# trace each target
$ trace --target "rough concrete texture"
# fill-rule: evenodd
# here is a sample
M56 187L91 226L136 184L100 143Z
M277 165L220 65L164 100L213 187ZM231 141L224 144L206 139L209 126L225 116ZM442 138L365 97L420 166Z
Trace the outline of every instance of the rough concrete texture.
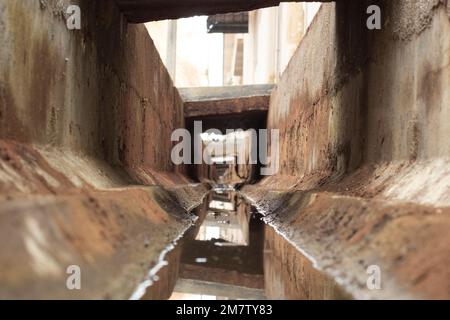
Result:
M1 215L0 298L129 298L137 287L158 264L159 255L193 223L193 217L186 213L201 202L207 190L202 185L193 185L183 176L184 168L173 166L170 159L170 135L175 128L184 127L182 102L144 26L127 24L119 12L114 1L63 0L25 1L0 1L0 145L0 211ZM69 31L66 26L66 9L71 3L80 5L82 12L82 30ZM69 291L66 287L66 268L70 265L81 266L83 291ZM164 298L167 294L160 290L156 294Z
M190 227L195 218L191 216L188 220L184 208L175 206L169 194L159 187L144 187L127 190L107 191L86 191L78 195L72 195L13 197L1 201L1 231L2 241L0 263L2 269L0 297L4 299L21 299L25 298L38 299L129 299L146 279L146 275L159 264L158 258L171 242ZM72 265L80 266L81 270L81 290L68 290L66 286L68 275L65 270Z
M1 79L1 119L0 134L2 138L66 148L104 159L114 165L120 165L134 169L139 166L160 171L175 171L170 159L171 144L167 144L173 129L184 126L182 101L161 61L156 49L143 26L127 25L112 1L93 2L89 1L1 1L2 38L3 48L0 53ZM66 27L64 13L69 4L79 4L82 11L82 31L69 31Z
M450 18L447 0L401 1L375 1L382 7L383 27L379 32L366 29L366 7L374 1L354 1L324 4L282 77L271 98L267 127L280 129L280 173L266 179L256 187L244 188L244 195L265 213L270 224L319 268L343 286L355 298L450 298L450 275L449 271L450 243L448 236L450 196L450 149L448 144L450 107ZM383 279L382 290L371 291L366 289L367 269L371 264L380 266Z
M116 0L117 3L129 22L139 23L157 20L174 19L199 15L210 15L223 13L249 11L265 7L278 6L281 0L249 0L245 1L237 0L185 0L181 1L177 0ZM291 2L295 0L284 0L284 2ZM327 3L328 0L322 1Z
M257 111L263 112L268 110L270 101L270 96L273 89L273 85L250 85L246 86L212 87L188 88L184 88L178 89L184 104L184 118L238 114L245 116L248 112L250 116L252 112Z

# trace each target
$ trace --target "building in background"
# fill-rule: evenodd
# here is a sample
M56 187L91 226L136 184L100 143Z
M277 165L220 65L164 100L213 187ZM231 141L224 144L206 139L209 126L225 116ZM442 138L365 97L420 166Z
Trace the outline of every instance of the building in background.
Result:
M184 19L152 22L146 25L164 63L172 76L177 87L190 87L276 83L282 73L286 67L317 12L320 7L320 3L281 3L279 7L275 7L246 12L213 16L209 17L203 16Z

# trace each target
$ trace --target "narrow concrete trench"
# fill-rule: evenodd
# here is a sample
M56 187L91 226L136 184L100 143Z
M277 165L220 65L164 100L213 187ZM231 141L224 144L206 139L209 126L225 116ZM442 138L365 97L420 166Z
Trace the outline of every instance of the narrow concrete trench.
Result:
M446 0L350 0L324 1L282 73L273 76L275 83L230 86L177 88L143 22L248 11L281 4L274 0L190 1L110 0L0 0L0 219L0 299L282 299L293 300L354 299L450 299L450 146L447 138L450 133L450 2ZM368 8L376 3L383 19L380 29L368 29ZM80 25L69 28L78 9L81 15Z

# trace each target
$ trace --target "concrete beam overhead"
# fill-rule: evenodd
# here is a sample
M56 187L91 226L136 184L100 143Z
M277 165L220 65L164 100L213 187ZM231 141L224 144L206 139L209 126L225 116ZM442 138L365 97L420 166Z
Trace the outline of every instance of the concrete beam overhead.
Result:
M260 8L278 6L281 0L251 0L247 1L239 0L182 0L184 1L175 0L116 0L119 7L129 22L134 23L140 23L159 20L174 19L189 17L199 15L210 15L233 12L250 11ZM282 2L296 2L292 0L285 0ZM329 2L328 0L321 2ZM306 0L312 2L312 0Z
M207 116L230 115L235 114L243 114L256 111L268 111L269 108L270 98L274 85L249 85L245 86L215 87L185 88L178 89L184 103L184 112L185 118L189 118Z

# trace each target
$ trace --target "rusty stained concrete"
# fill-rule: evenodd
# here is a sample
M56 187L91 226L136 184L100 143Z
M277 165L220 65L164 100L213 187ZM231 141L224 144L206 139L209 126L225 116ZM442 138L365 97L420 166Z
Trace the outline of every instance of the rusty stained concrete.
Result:
M270 238L283 238L299 251L294 255L306 257L312 264L315 270L321 271L319 278L328 277L338 284L340 289L356 299L415 299L420 298L445 299L448 295L447 280L449 276L448 265L449 260L448 249L449 240L447 230L449 226L448 209L436 209L411 203L398 203L344 196L335 193L295 191L289 192L268 192L261 201L262 195L256 192L248 198L258 204L260 211L267 210L272 213L266 214L265 220L278 234L269 234ZM378 265L382 271L382 290L367 290L366 283L368 278L367 268L372 265ZM269 291L276 297L281 293L276 290L277 286L288 292L292 270L282 270L289 277L275 281L267 282ZM309 272L305 278L297 277L299 287L309 287L311 283L308 279L315 279L317 271ZM293 250L284 249L277 254L286 260ZM316 300L328 297L315 295Z
M144 280L148 272L158 265L158 256L175 239L191 226L195 217L186 218L186 211L181 207L176 207L170 195L160 187L143 187L104 192L86 192L81 194L50 196L29 196L25 198L12 197L2 201L1 208L2 243L0 263L2 269L0 298L8 299L129 299ZM71 291L66 288L67 268L72 265L81 267L81 282L82 290Z
M236 114L244 117L248 114L250 118L253 112L267 112L269 107L271 93L274 87L273 85L249 85L245 86L213 87L187 88L182 88L178 89L183 101L184 107L184 114L185 118L189 118L213 116L220 116Z
M130 298L140 284L144 283L149 272L159 265L159 256L194 223L195 217L188 212L200 204L208 190L200 184L194 184L184 176L184 167L173 166L170 159L170 135L174 129L184 127L182 102L144 26L127 24L112 1L7 1L0 1L0 38L2 45L0 52L0 210L1 216L0 297L25 299L72 298L91 299ZM66 28L65 11L69 4L80 4L83 14L81 31L70 31ZM82 291L69 291L66 287L68 265L80 265L82 273ZM147 293L149 297L166 298L174 286L167 271L162 271L160 276L165 285L152 286Z
M186 213L198 206L207 190L204 186L185 183L181 180L169 183L161 177L160 186L131 184L131 179L124 170L119 170L97 160L91 162L84 156L72 157L56 155L50 162L34 148L28 145L11 141L0 141L0 201L2 245L0 251L1 284L0 297L4 299L17 298L46 299L50 298L79 299L129 299L145 278L148 272L158 265L160 254L194 224L196 216ZM79 265L82 271L82 291L68 291L65 285L67 277L66 270L69 265ZM158 275L163 283L150 287L145 296L165 298L172 292L162 290L169 288L172 274L165 270ZM172 264L177 262L170 254L166 259Z
M447 1L429 0L377 1L383 12L383 30L370 32L365 27L365 15L361 14L371 1L324 4L272 95L267 128L280 129L280 170L277 175L266 178L256 186L247 186L242 190L245 197L266 215L267 222L275 229L319 270L338 283L354 298L416 298L449 299L450 275L449 271L450 243L448 232L450 221L450 150L446 138L450 133L449 120L450 82L450 18ZM366 290L367 267L371 265L379 265L382 271L382 290ZM271 282L273 296L280 295L289 279L289 270L284 270L286 277L280 279L278 292L276 282ZM306 279L299 279L299 286L307 286Z
M354 298L449 298L450 217L449 168L449 96L450 26L448 0L378 1L385 15L383 30L370 32L365 28L365 10L372 1L342 1L324 4L271 97L267 127L281 130L281 158L279 174L242 190L243 195L263 213L268 224L266 245L283 265L266 255L269 298L335 298L349 295ZM170 135L173 129L185 127L183 102L143 25L128 25L113 1L72 1L86 13L80 33L66 30L64 11L70 1L6 1L0 2L0 124L0 209L1 215L0 298L129 298L140 284L150 284L146 275L159 265L159 256L193 224L194 217L187 213L200 204L207 188L185 178L186 168L170 164ZM180 253L176 250L168 253L169 268L160 270L161 281L141 292L147 298L166 298L175 285ZM65 287L67 264L80 264L86 279L85 290L70 293ZM374 264L382 268L382 291L367 291L367 267ZM129 20L161 18L163 13L127 7ZM236 119L206 119L206 127L227 126ZM238 125L263 125L264 119L239 119ZM194 5L190 14L201 12ZM179 16L175 6L170 14Z

